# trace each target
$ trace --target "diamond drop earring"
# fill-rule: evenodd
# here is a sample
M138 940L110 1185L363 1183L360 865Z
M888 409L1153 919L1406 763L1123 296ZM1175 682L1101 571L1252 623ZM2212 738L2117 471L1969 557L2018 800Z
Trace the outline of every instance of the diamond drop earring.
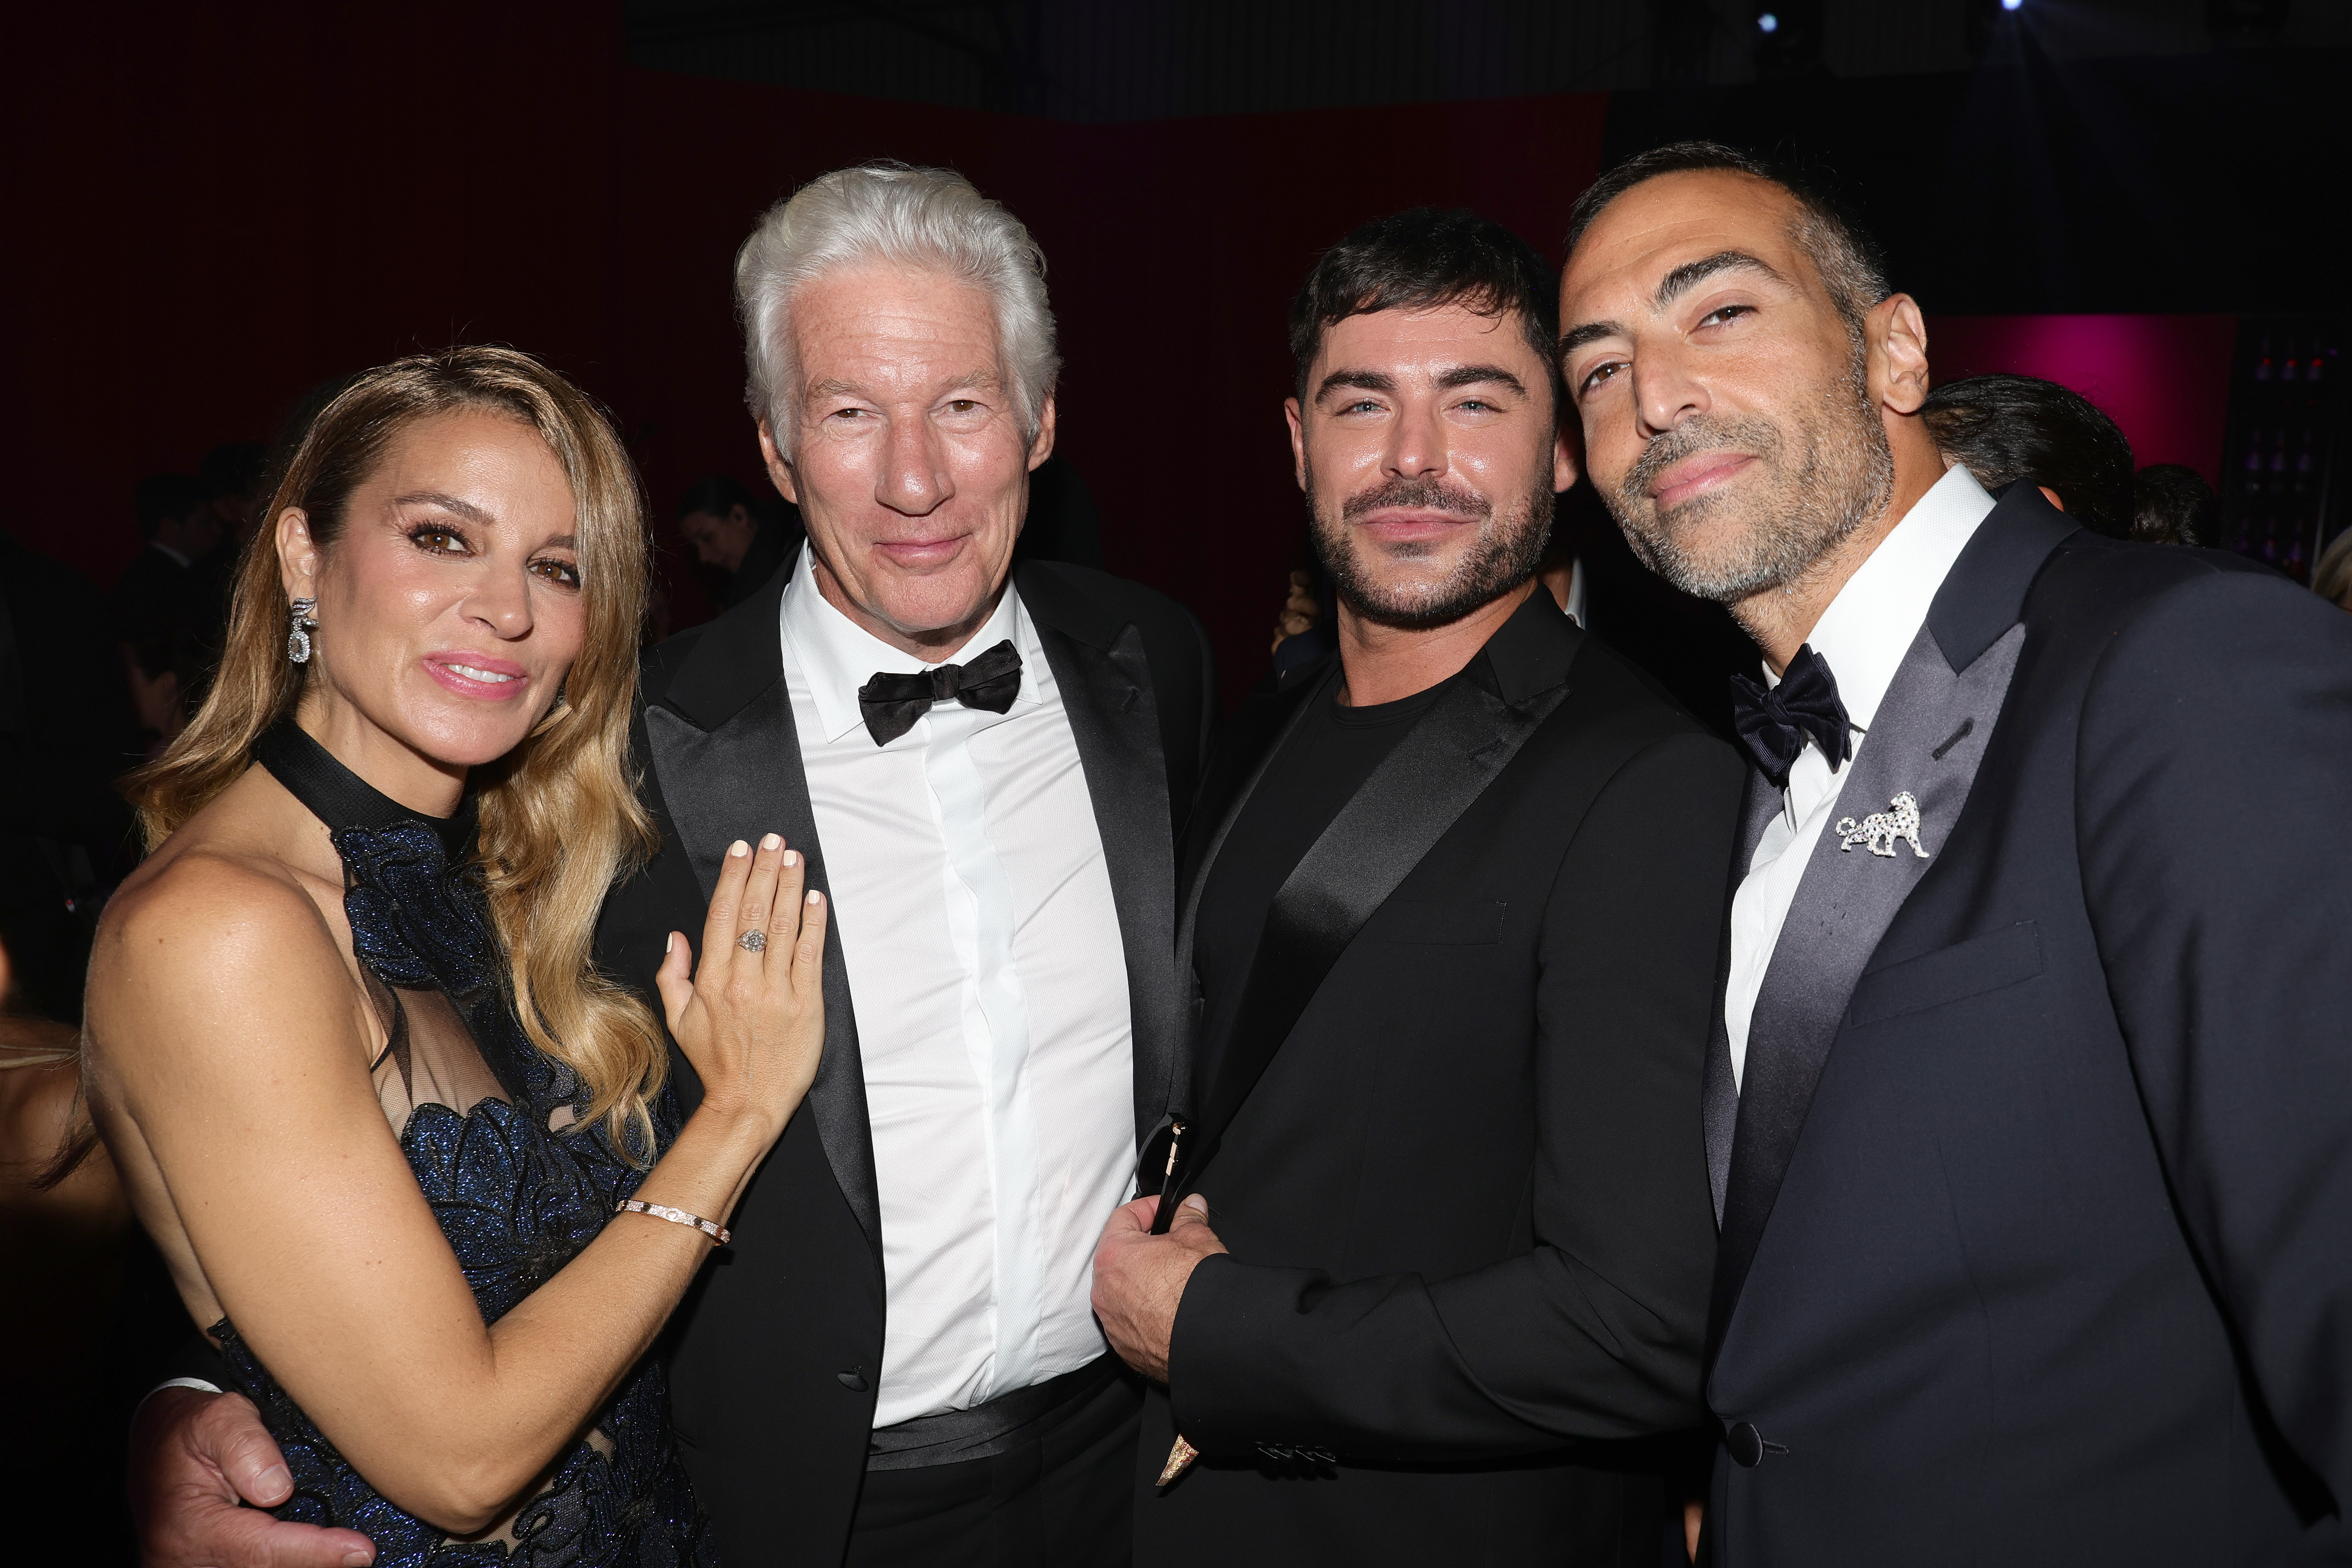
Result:
M317 606L316 598L299 597L290 601L290 621L287 647L287 658L295 664L306 664L311 659L313 651L312 632L318 627L314 614Z

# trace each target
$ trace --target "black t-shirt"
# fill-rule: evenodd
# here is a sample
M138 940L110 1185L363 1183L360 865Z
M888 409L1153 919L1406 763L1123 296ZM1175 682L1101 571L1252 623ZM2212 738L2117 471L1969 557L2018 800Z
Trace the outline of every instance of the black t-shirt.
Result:
M1202 893L1196 919L1193 956L1204 999L1200 1050L1192 1093L1196 1111L1214 1084L1271 902L1299 861L1416 721L1451 683L1451 679L1400 700L1361 708L1339 705L1340 683L1318 699L1272 762L1222 846Z

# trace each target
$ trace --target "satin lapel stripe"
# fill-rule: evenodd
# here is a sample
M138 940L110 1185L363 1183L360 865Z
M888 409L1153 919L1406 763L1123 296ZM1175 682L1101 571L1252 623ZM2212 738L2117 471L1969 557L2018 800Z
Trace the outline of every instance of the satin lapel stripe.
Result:
M1853 818L1883 808L1898 790L1916 795L1927 860L1905 851L1888 858L1841 847L1840 836L1827 828L1812 848L1758 994L1737 1110L1710 1316L1708 1365L1719 1346L1798 1145L1817 1088L1840 1035L1852 993L1909 896L1954 853L1974 779L1990 744L2024 643L2023 625L2015 625L1956 676L1928 626L1922 628L1890 685L1832 811ZM1951 741L1941 758L1934 748Z
M1160 722L1140 630L1130 625L1121 630L1107 654L1080 643L1041 621L1033 621L1062 699L1092 804L1119 926L1129 989L1139 1141L1151 1130L1166 1106L1173 1064L1184 1032L1174 959L1175 895L1174 846Z
M775 830L807 857L807 885L832 897L801 759L787 684L780 676L716 730L708 731L658 705L645 711L648 750L673 827L706 900L714 887L720 860L731 841ZM842 950L839 921L828 921L824 972L827 1037L815 1078L804 1102L843 1194L879 1258L878 1200L855 1014Z
M1471 679L1454 685L1404 736L1292 870L1269 910L1218 1080L1211 1089L1186 1164L1189 1176L1197 1175L1334 964L1367 921L1479 796L1570 692L1566 681L1511 706Z
M1270 742L1260 752L1247 778L1225 807L1212 837L1186 887L1178 935L1178 974L1190 986L1195 921L1202 890L1233 826L1262 782L1266 772L1317 701L1320 700L1340 679L1340 668L1335 658L1321 678L1301 681L1293 694L1286 694L1292 705Z
M1732 903L1768 825L1784 807L1784 795L1750 764L1743 795L1741 828L1728 872L1710 1031L1709 1052L1704 1076L1703 1121L1714 1209L1719 1229L1722 1224L1740 1096L1730 1061L1728 1038L1723 1006L1729 972Z

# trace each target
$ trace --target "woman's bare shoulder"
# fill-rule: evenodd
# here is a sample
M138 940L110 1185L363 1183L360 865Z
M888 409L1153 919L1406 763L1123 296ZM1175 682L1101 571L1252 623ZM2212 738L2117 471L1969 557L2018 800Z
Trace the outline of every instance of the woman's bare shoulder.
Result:
M290 1007L311 1007L346 994L351 981L334 933L295 868L247 846L218 840L167 847L110 900L100 921L91 956L89 1040L92 1047L116 1058L145 1040L206 1033L209 1020L259 1020ZM161 1032L142 1026L168 1019L173 1026Z

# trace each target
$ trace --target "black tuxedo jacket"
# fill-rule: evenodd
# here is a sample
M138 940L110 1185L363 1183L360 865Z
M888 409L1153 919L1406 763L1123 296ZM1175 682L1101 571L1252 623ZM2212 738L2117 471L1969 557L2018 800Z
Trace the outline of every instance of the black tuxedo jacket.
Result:
M810 1096L757 1174L730 1223L735 1241L706 1268L679 1310L668 1345L674 1413L682 1453L730 1565L840 1563L866 1465L884 1331L885 1291L871 1142L851 998L836 926L828 930L825 961L826 1044ZM1032 563L1014 578L1062 692L1102 838L1119 921L1132 1003L1139 1142L1161 1116L1185 1016L1174 966L1175 835L1196 784L1214 705L1206 639L1188 613L1156 593L1085 568ZM659 854L609 900L599 931L599 963L649 996L669 931L698 934L719 861L731 841L775 831L807 856L810 886L827 887L782 664L778 607L789 574L778 571L760 593L714 621L668 640L646 657L635 745L644 765L642 794L663 835ZM687 1110L699 1098L692 1068L673 1049L670 1068Z
M1190 1084L1192 1158L1179 1185L1203 1194L1229 1255L1207 1258L1189 1280L1173 1328L1170 1402L1147 1404L1138 1509L1139 1563L1657 1563L1659 1482L1599 1468L1628 1458L1594 1446L1698 1425L1700 1353L1714 1241L1698 1109L1727 860L1741 774L1733 755L1544 599L1530 599L1408 733L1298 865L1272 907L1217 1084ZM1190 910L1229 827L1289 725L1337 677L1330 662L1293 672L1237 715L1204 788L1187 855ZM1152 1485L1178 1427L1205 1457L1164 1492Z
M2214 552L2133 545L2088 534L2022 484L2010 489L1956 563L1878 713L1835 809L1859 818L1907 789L1920 804L1922 861L1904 841L1885 858L1826 834L1808 866L1759 998L1742 1096L1727 1104L1728 1058L1717 1062L1707 1114L1723 1219L1708 1394L1729 1431L1707 1528L1724 1564L2211 1564L2346 1560L2334 1510L2352 1493L2352 1016L2339 993L2352 968L2352 617L2266 571ZM1756 782L1745 844L1778 801Z

